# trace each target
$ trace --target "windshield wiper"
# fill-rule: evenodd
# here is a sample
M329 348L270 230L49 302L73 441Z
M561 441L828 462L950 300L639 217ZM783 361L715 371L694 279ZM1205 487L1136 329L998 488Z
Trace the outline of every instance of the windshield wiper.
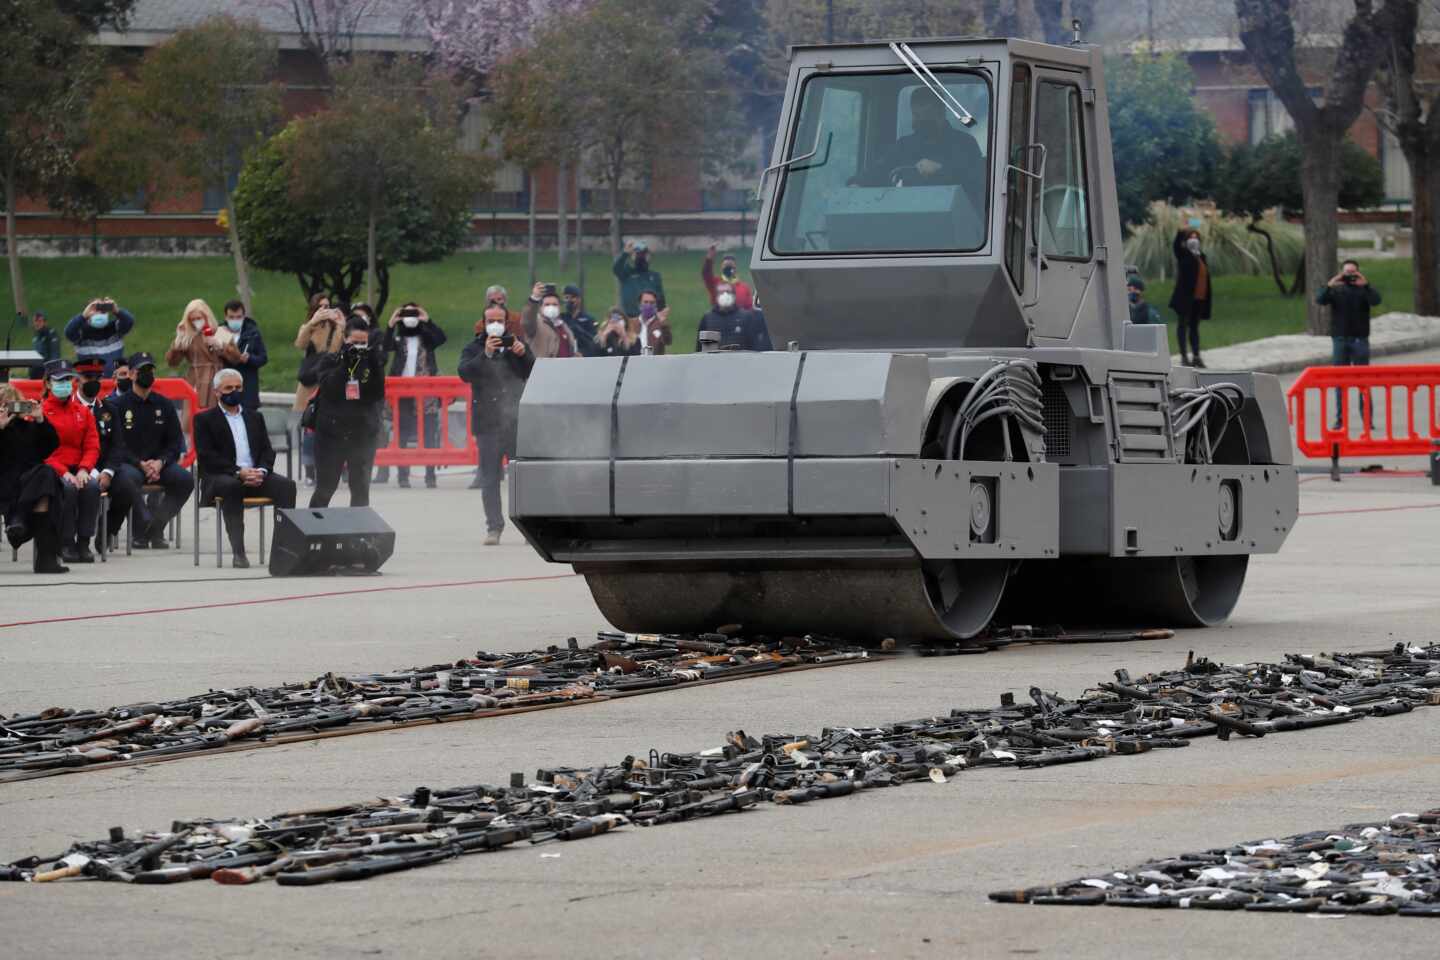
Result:
M959 102L954 96L934 75L923 61L905 42L890 42L889 47L914 75L942 104L963 126L972 126L977 121Z

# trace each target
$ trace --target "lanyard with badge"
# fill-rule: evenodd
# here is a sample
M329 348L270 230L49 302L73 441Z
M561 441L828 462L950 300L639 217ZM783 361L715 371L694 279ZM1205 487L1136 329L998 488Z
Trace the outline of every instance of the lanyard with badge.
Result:
M361 399L360 392L360 382L356 377L356 373L364 358L357 358L355 362L348 367L348 377L345 389L345 399L357 401Z

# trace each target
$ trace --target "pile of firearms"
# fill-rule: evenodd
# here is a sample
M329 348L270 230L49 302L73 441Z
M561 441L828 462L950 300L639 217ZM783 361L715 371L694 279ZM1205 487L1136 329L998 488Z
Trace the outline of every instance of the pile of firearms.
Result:
M686 637L601 632L596 643L582 649L573 637L566 646L519 654L479 653L454 663L365 675L340 676L330 673L308 682L218 690L177 700L131 704L97 712L52 708L37 714L0 719L0 782L106 763L197 754L246 741L299 741L342 727L354 732L413 722L492 716L523 709L653 692L688 683L734 679L801 667L844 663L867 659L866 651L815 638L749 639L724 632Z
M998 902L1259 911L1263 912L1382 915L1440 917L1440 809L1420 814L1400 813L1383 822L1348 825L1341 829L1245 843L1149 862L1131 869L1098 875L1055 886L993 892L989 898Z
M1185 746L1195 737L1261 736L1397 713L1440 701L1440 645L1423 649L1398 645L1388 652L1288 658L1283 662L1227 666L1191 656L1183 669L1133 678L1124 671L1071 702L1033 687L1025 704L1006 694L997 708L973 709L877 727L830 727L817 734L750 735L734 730L721 745L696 753L651 753L592 768L541 769L532 783L513 773L508 785L480 784L443 789L418 788L407 796L318 810L284 813L262 820L199 820L174 823L169 831L129 838L117 827L106 841L75 844L62 855L30 857L0 869L0 878L41 881L75 877L142 882L170 882L208 877L235 884L272 876L280 883L303 885L367 877L520 843L589 838L626 824L650 826L745 810L761 803L797 804L923 780L942 782L971 767L1004 766L1032 767Z

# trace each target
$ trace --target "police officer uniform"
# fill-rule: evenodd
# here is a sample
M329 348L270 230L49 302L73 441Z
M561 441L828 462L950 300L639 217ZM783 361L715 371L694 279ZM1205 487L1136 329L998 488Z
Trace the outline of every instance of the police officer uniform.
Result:
M132 391L113 400L111 411L114 418L110 457L107 465L113 472L109 533L113 536L133 506L137 514L134 543L135 547L163 549L169 547L164 538L165 527L189 499L195 485L191 474L178 463L185 453L184 436L175 407L170 400L153 391L155 360L150 353L140 352L129 358L133 379ZM162 461L157 483L163 488L163 499L153 512L143 500L142 491L147 481L141 463L150 460Z

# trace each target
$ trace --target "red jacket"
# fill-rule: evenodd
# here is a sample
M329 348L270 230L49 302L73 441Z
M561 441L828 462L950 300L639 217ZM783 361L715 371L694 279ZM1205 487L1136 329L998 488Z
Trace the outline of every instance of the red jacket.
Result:
M42 406L44 418L54 427L60 443L45 462L62 477L76 467L88 471L96 466L100 449L98 433L94 416L86 405L76 399L61 401L52 396L46 396Z
M702 266L702 278L708 291L712 307L717 307L716 296L716 289L719 283L729 281L724 281L715 275L713 258L707 257ZM732 284L736 299L736 306L742 310L754 310L754 303L753 292L750 286L737 278Z

